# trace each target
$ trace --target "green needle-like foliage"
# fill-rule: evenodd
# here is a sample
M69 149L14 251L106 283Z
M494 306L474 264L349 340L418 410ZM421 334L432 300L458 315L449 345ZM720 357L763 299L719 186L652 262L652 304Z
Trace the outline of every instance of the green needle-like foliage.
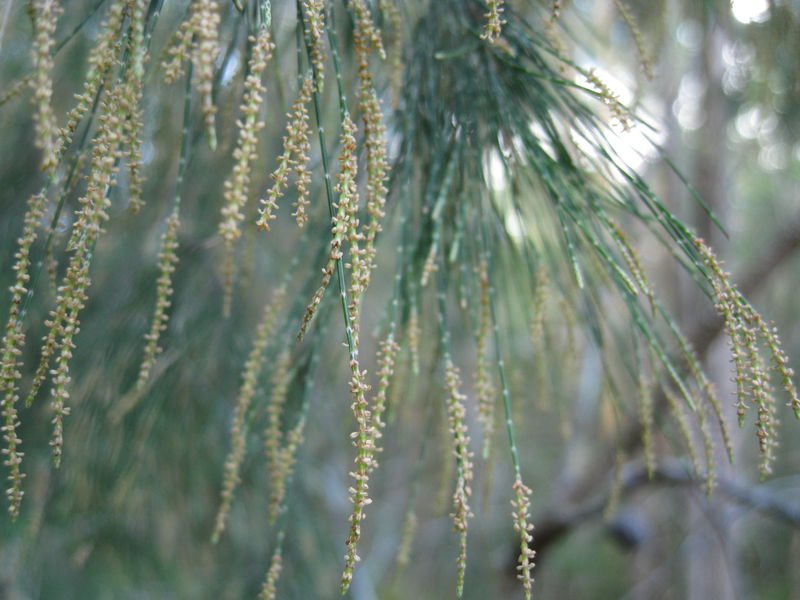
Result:
M730 437L720 401L639 257L635 240L645 234L692 276L724 320L733 355L739 415L755 409L761 474L772 472L780 408L786 402L800 415L794 376L777 335L739 291L712 251L620 156L621 129L652 130L620 101L596 72L574 62L564 51L561 4L466 0L331 0L163 3L128 0L70 4L37 0L30 5L34 32L26 41L34 64L0 69L4 89L29 81L32 102L24 105L5 93L0 110L34 120L23 154L35 164L5 203L20 232L2 248L10 283L0 379L10 517L41 509L23 503L27 472L46 437L36 422L52 422L53 465L68 474L53 481L62 503L74 510L99 504L78 486L97 458L88 450L97 434L120 475L109 486L107 512L133 499L150 507L191 479L203 481L204 499L188 498L217 545L202 552L223 553L239 494L261 506L251 548L264 565L261 598L281 597L279 574L313 568L286 551L309 516L292 507L292 481L315 477L303 455L334 436L349 442L350 469L341 463L337 502L351 502L344 560L339 589L346 593L369 549L381 502L379 462L404 459L415 475L399 563L412 561L417 499L432 426L409 427L409 413L447 430L454 460L452 521L459 538L453 577L458 595L469 593L468 553L474 472L494 470L513 519L518 573L526 599L532 596L535 529L530 519L535 455L520 452L528 412L565 397L547 390L576 378L576 336L603 354L604 377L615 390L616 413L637 415L648 473L656 470L655 428L678 428L695 471L709 493L715 487L714 439L719 433L732 457ZM191 472L163 474L164 484L133 491L149 444L159 453L181 446L193 456ZM626 3L615 2L648 71L643 38ZM518 353L519 332L532 332L536 365ZM57 289L48 291L45 270L52 254ZM519 397L518 377L530 378L529 397ZM38 408L45 389L52 391L51 412ZM700 431L706 459L699 458L692 427ZM410 430L423 444L396 444ZM92 420L102 408L109 415L103 428ZM258 545L260 532L269 531L269 551ZM666 398L672 422L655 399ZM350 407L348 421L331 407ZM252 448L265 443L267 458Z

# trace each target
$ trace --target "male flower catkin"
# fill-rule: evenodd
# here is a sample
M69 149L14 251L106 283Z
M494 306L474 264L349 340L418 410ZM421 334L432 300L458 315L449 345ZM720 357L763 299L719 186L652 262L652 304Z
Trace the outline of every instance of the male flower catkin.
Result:
M217 142L215 124L216 108L213 103L213 86L215 61L219 51L219 28L220 20L218 0L195 0L192 5L191 14L181 25L174 35L174 39L168 51L170 58L163 63L166 83L171 83L183 74L183 63L191 60L196 81L196 88L200 97L209 145L212 150L216 149Z
M89 67L83 85L83 93L76 95L77 103L67 115L67 122L60 132L60 144L63 149L68 146L79 123L90 109L102 85L106 83L112 70L116 66L121 47L118 42L122 32L123 23L125 16L126 0L116 0L111 6L105 19L100 27L100 32L88 58Z
M534 527L529 521L529 513L531 489L524 485L518 474L512 487L515 496L511 503L514 509L512 513L514 521L514 528L520 536L520 551L517 568L519 572L517 577L522 581L525 599L530 600L532 593L533 578L530 573L534 566L533 560L536 554L530 547L533 538L530 532Z
M55 368L51 372L53 385L51 405L54 415L52 420L54 428L51 443L55 467L60 465L63 441L63 419L71 411L66 404L70 396L68 389L70 381L69 365L74 347L73 339L79 330L79 316L88 297L87 290L90 284L89 270L95 243L103 231L101 226L109 217L106 211L111 204L107 191L116 184L114 177L118 169L117 164L122 152L120 144L124 137L125 121L128 115L122 102L126 85L120 84L111 90L103 100L98 128L92 148L92 158L85 195L80 200L81 207L73 227L69 247L73 252L53 309L46 324L51 328L46 337L37 375L41 375L39 382L43 379L42 367L46 369L51 355L58 351Z
M277 591L277 583L281 573L283 564L282 555L282 547L278 546L273 553L270 562L269 568L259 596L259 600L275 600Z
M63 11L56 0L35 0L32 4L34 31L34 38L32 48L32 57L35 71L32 83L34 90L33 101L36 108L34 115L36 138L35 144L42 152L42 170L51 171L57 166L59 159L58 129L51 102L53 91L52 73L53 65L52 53L55 43L53 37L56 28L58 15Z
M236 488L240 480L239 470L245 453L246 439L246 417L256 391L257 382L262 372L265 358L264 354L274 328L276 319L285 299L286 290L282 286L275 293L271 301L266 304L261 320L256 330L252 347L244 367L241 386L236 400L231 428L231 447L224 466L223 487L221 494L221 503L216 516L214 529L211 540L216 543L225 528Z
M358 203L357 190L357 147L355 138L356 126L347 115L342 124L342 132L340 138L340 151L339 155L340 167L335 190L339 195L339 199L336 205L336 213L333 218L332 237L327 263L324 267L322 280L306 309L297 339L302 339L315 314L333 275L337 262L343 255L343 245L348 228L348 215L353 212L352 205Z
M240 225L244 218L243 210L248 198L250 187L250 169L257 152L257 133L265 124L257 118L266 90L261 81L261 75L271 57L274 48L269 31L266 27L262 27L256 37L251 36L249 40L253 44L252 55L249 64L249 74L245 80L243 97L240 109L243 119L236 121L239 128L237 146L233 154L235 163L231 174L224 184L224 203L221 213L222 218L219 228L219 233L223 240L225 255L223 273L224 303L223 314L228 317L232 298L235 267L234 260L234 243L241 234Z
M278 208L278 201L288 184L288 173L293 167L296 177L297 198L293 215L301 228L308 220L306 209L309 203L308 198L311 176L308 166L310 158L309 127L309 118L307 106L310 101L313 88L313 78L309 75L304 78L301 88L289 114L286 134L283 139L283 152L278 159L278 165L270 176L274 183L266 196L260 200L259 216L256 225L261 230L270 230L269 221L275 219L274 211Z
M385 184L388 179L388 166L385 133L380 105L373 83L373 78L369 66L369 58L373 50L377 50L381 57L386 58L381 37L371 18L369 11L363 0L352 2L355 14L354 43L356 56L358 63L358 105L364 127L364 142L367 169L366 204L367 219L363 225L359 239L364 239L363 247L355 247L351 255L352 273L351 292L351 317L355 331L358 332L358 316L362 296L369 284L376 251L375 242L377 235L381 230L387 191Z
M494 43L500 38L502 31L502 27L506 22L502 15L504 11L504 0L487 0L488 11L484 16L486 21L484 25L483 32L480 37L485 40Z
M21 441L17 434L17 430L20 424L16 404L19 398L17 384L21 376L20 368L21 364L20 357L25 341L25 335L20 318L22 303L28 291L31 247L36 239L36 231L43 215L46 199L43 194L36 194L30 198L24 221L23 233L17 241L18 247L14 269L16 275L14 284L11 288L12 295L7 324L2 343L2 351L0 366L0 392L2 399L3 436L5 444L2 452L6 457L3 464L9 469L8 477L9 485L6 491L9 502L9 512L13 520L18 516L23 495L22 482L25 475L21 470L21 464L24 453L17 449Z
M143 111L141 105L144 86L144 66L146 59L146 50L144 37L145 19L147 7L147 0L137 0L130 2L128 8L128 14L130 25L129 34L128 51L131 58L129 66L126 72L126 92L123 97L128 115L125 128L125 144L127 148L127 158L129 177L128 196L131 209L134 213L139 211L143 205L142 196L143 169L141 152L143 124Z
M325 28L324 20L325 8L325 4L324 0L303 0L303 9L305 17L306 32L310 39L310 47L311 61L316 78L316 88L321 94L323 86L325 53L324 48L324 37L323 33Z
M759 467L763 476L771 472L774 459L774 449L777 444L777 424L776 405L766 366L760 352L759 341L766 347L772 359L772 367L778 376L796 416L800 419L800 402L793 380L794 371L788 366L787 358L774 331L769 328L762 318L740 293L731 282L729 274L722 269L722 264L703 240L695 238L695 246L708 270L716 308L724 320L726 333L729 338L736 373L735 380L737 387L737 411L742 424L750 400L757 406L756 422L758 443L762 456Z
M171 304L171 297L173 293L172 279L178 259L176 251L178 247L178 229L180 225L179 211L176 206L167 221L167 228L162 238L158 262L159 276L157 280L157 286L156 303L149 332L145 336L146 344L135 387L136 392L141 392L148 381L157 357L162 350L158 344L162 332L166 330L169 317L167 311Z
M468 448L469 439L466 421L465 396L460 392L461 382L459 371L448 355L446 360L445 377L447 392L447 409L450 432L452 436L453 454L456 458L457 472L457 484L453 497L454 511L451 515L454 528L459 534L459 554L457 560L457 596L462 597L466 569L468 520L473 516L468 502L472 492L471 487L473 476L472 454Z

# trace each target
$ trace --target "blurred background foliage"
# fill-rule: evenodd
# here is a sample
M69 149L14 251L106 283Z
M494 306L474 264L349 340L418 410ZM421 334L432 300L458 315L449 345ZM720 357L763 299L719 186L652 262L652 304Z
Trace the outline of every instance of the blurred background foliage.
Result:
M50 405L40 397L21 417L27 493L19 519L0 519L0 598L250 598L258 595L277 537L266 519L270 483L259 436L252 432L227 530L217 545L210 542L230 437L233 404L262 306L282 281L288 281L290 296L269 346L249 431L260 431L277 355L287 347L293 357L286 423L294 423L308 394L308 420L287 502L279 598L336 598L347 524L352 420L339 310L328 297L313 334L295 346L297 319L314 290L329 239L317 146L314 142L311 221L301 235L284 206L267 235L256 232L252 205L244 226L232 315L223 319L218 226L223 182L230 172L244 67L244 29L232 3L221 2L223 52L217 62L218 150L206 147L198 106L193 107L192 147L184 184L175 291L152 380L136 404L127 401L136 377L155 298L158 248L173 197L183 108L182 82L165 86L159 64L188 3L166 1L153 35L144 106L145 207L136 215L128 210L126 173L110 195L112 216L96 248L90 292L72 364L72 412L66 423L64 461L57 471L50 463ZM516 141L502 138L513 119L530 123L549 113L561 128L558 93L538 101L530 80L510 80L496 88L477 76L482 64L462 65L459 56L475 54L456 6L479 28L482 2L408 2L396 43L406 67L399 86L387 68L377 77L394 162L386 229L362 318L362 356L374 357L401 262L393 248L407 235L417 240L404 246L420 268L434 231L423 231L445 179L456 197L440 234L447 249L478 254L457 238L479 239L468 223L490 222L502 239L532 238L531 247L548 249L552 294L542 294L533 264L510 243L495 246L502 332L524 479L533 490L532 511L537 558L535 595L540 598L799 598L800 444L787 410L773 476L759 483L752 422L734 433L735 469L719 456L719 487L709 499L688 467L677 427L659 413L656 440L659 468L653 480L643 476L628 314L608 281L597 275L590 300L581 300L555 219L537 221L550 205L523 166L510 175ZM666 2L587 0L555 3L517 0L506 9L530 25L531 57L547 56L547 23L560 5L556 41L566 62L541 60L551 78L574 67L593 72L644 121L627 130L615 122L614 108L595 102L586 123L609 136L608 144L678 216L714 246L754 305L779 328L788 356L799 357L800 177L800 3L793 0ZM349 593L355 599L453 596L457 542L449 515L454 470L441 386L439 336L433 295L419 297L422 332L418 370L404 346L390 392L391 402L360 551L363 558ZM512 479L504 434L497 427L492 462L482 462L474 406L468 404L476 466L465 598L521 597L515 576L516 538L509 516ZM641 220L624 218L624 225L661 300L695 347L734 424L730 353L710 301ZM26 200L43 186L27 89L0 105L0 282L8 289ZM294 3L272 2L275 58L266 68L265 126L253 167L254 191L267 187L296 88ZM58 53L54 75L54 114L66 115L79 88L107 1L70 0L57 26L56 41L81 28ZM30 71L31 23L23 1L2 6L0 77L4 93ZM473 397L475 305L451 315L452 351ZM28 340L41 339L56 285L44 275L27 316ZM408 506L415 505L418 524L407 566L396 562ZM325 128L338 132L337 88L330 73L323 94ZM489 188L497 199L490 217L461 208ZM453 306L478 293L449 269ZM65 211L56 233L54 257L65 251L71 218ZM40 348L33 342L25 347L23 383L29 382ZM344 48L352 41L347 12L336 2ZM345 89L355 89L355 67L343 56ZM398 318L404 331L415 302L404 301ZM540 338L531 340L530 311L543 323ZM692 195L695 190L722 223L721 230ZM602 189L590 164L586 193ZM496 90L509 94L498 102L520 114L498 113ZM613 341L599 345L592 325ZM508 55L523 60L514 38ZM451 110L462 119L458 129L448 121ZM445 178L454 155L460 167ZM81 182L67 201L74 209Z

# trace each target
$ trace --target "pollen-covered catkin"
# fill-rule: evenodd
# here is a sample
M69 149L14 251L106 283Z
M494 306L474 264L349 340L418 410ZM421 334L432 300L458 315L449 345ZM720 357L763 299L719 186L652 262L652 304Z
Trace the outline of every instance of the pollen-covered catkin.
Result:
M366 381L366 371L360 369L357 359L351 356L351 369L350 392L353 398L351 407L357 422L357 430L350 435L357 450L355 469L350 474L356 481L348 490L352 507L350 522L350 529L346 542L345 565L340 586L342 592L346 591L352 579L355 566L360 559L357 553L357 547L361 534L361 524L366 515L365 508L373 501L369 496L369 474L374 468L375 439L374 426L366 397L369 387Z
M124 146L128 149L126 154L129 176L128 197L131 210L135 213L139 211L143 204L142 196L143 170L141 149L142 145L143 121L142 99L144 86L144 68L146 57L145 37L144 30L148 0L136 0L129 3L127 12L130 24L128 50L131 58L130 64L126 72L126 86L122 101L129 116L126 120Z
M216 149L217 143L215 120L216 107L214 106L212 93L216 58L219 52L219 32L220 18L218 0L195 0L193 7L196 15L196 26L194 34L196 39L192 53L192 60L197 81L197 89L201 99L201 106L209 145L212 150Z
M59 161L59 141L55 115L51 103L53 92L52 72L54 64L52 55L55 43L54 38L58 17L62 10L57 0L33 0L32 5L34 32L32 55L35 70L32 82L34 91L33 100L35 107L34 119L36 136L35 143L37 148L42 151L41 169L52 173Z
M13 520L18 516L23 495L22 482L25 475L20 468L24 454L17 447L22 443L17 433L20 424L16 405L19 399L18 393L18 383L21 376L21 363L20 358L25 342L25 335L20 316L23 301L28 292L28 285L31 277L29 271L31 264L30 256L31 248L37 237L37 231L44 212L46 197L42 194L36 194L30 198L24 221L23 231L17 242L18 249L15 255L15 282L11 288L12 296L9 311L9 315L2 343L2 354L0 358L0 393L2 397L2 410L4 446L2 452L5 456L4 464L8 469L8 480L9 486L6 491L9 502L9 512Z
M533 524L529 522L529 515L531 490L522 481L518 474L513 485L514 498L511 502L513 508L514 528L520 536L520 551L517 568L520 573L516 576L522 581L525 600L530 600L532 593L533 579L531 574L534 564L535 553L531 547Z
M176 206L167 221L167 228L162 238L158 262L159 276L157 280L157 286L156 303L149 332L145 336L146 343L143 358L135 386L136 391L141 391L147 383L156 359L162 350L159 344L161 333L166 330L169 317L167 311L171 304L171 297L173 293L172 280L178 259L177 253L178 243L178 229L180 225L179 210Z
M273 553L270 562L269 568L259 596L259 600L275 600L277 592L277 583L281 573L283 565L282 552L282 547L278 546Z
M259 215L255 225L261 230L270 230L269 222L277 217L273 214L278 208L278 199L282 197L288 184L289 172L294 169L296 180L297 195L294 216L298 225L302 227L308 220L307 213L308 199L311 176L308 166L310 160L309 123L308 105L313 91L313 78L309 75L304 78L291 112L287 115L288 121L286 133L283 139L283 152L278 159L278 165L270 176L273 183L266 196L260 200Z
M356 126L347 115L342 124L342 132L340 138L340 151L339 156L340 168L335 189L339 196L336 206L336 212L333 218L332 237L327 261L322 271L323 275L320 285L306 308L303 320L298 335L298 339L302 339L315 314L334 273L337 261L343 257L343 246L349 225L348 221L349 215L353 212L352 205L358 203L357 174L357 147L355 138Z
M241 234L240 225L244 218L243 210L247 202L250 189L250 170L257 153L257 133L264 127L264 122L259 119L259 112L266 89L261 81L261 76L271 56L274 48L268 28L262 27L256 37L251 36L249 40L253 44L248 75L245 81L243 97L240 108L242 118L236 122L239 129L237 145L233 155L235 163L231 173L224 185L224 201L219 228L219 233L224 242L223 275L223 314L227 317L230 312L235 274L234 243Z
M486 20L481 38L492 43L498 41L502 33L502 28L506 21L503 17L504 8L504 0L487 0L488 11L484 16Z
M378 366L377 373L379 380L373 402L374 410L374 419L377 437L381 437L381 431L385 426L383 419L383 415L386 409L387 397L389 387L391 379L394 374L396 357L399 351L399 346L392 335L391 334L380 343L377 362Z
M461 382L458 368L453 364L451 359L447 356L445 368L445 376L447 392L447 409L450 432L452 437L453 453L456 459L457 473L456 489L453 495L453 513L451 513L454 528L459 534L459 552L457 560L457 596L461 597L463 592L467 555L467 538L468 520L473 516L469 504L469 499L472 493L471 486L473 475L472 454L468 447L469 439L466 419L465 396L460 392Z
M107 15L100 28L100 33L92 49L88 60L89 66L83 85L83 93L76 95L77 104L68 112L66 125L60 130L60 145L62 149L68 146L79 123L91 108L101 88L108 80L113 68L117 65L121 48L118 42L121 35L125 16L126 0L116 0L109 9Z
M216 108L213 102L213 88L216 59L220 49L219 36L220 17L219 0L196 0L192 3L190 15L180 26L174 34L168 50L169 58L164 61L162 65L165 71L165 81L170 84L182 75L184 63L191 61L194 73L195 85L200 99L209 146L212 150L216 149L217 143L215 120Z
M315 89L321 93L323 88L324 74L325 51L324 46L324 34L325 26L324 24L325 4L324 0L303 0L303 9L305 17L305 21L306 31L310 39L310 50L311 60L315 76Z
M33 382L40 385L51 356L57 354L55 368L49 372L52 376L51 405L53 413L53 436L50 443L52 447L54 466L59 467L62 452L63 440L63 419L71 412L67 404L70 396L68 387L71 380L69 366L74 346L73 340L79 331L79 316L88 298L87 291L90 284L89 269L91 264L95 243L103 231L102 226L109 217L107 211L111 204L108 195L109 190L116 185L115 177L121 152L120 144L124 139L125 122L129 114L123 101L126 85L122 82L111 90L103 99L97 130L92 148L92 158L85 195L81 199L68 248L73 252L62 283L58 290L56 305L46 323L50 329L46 337L36 376L41 376ZM34 384L29 396L34 395L38 387Z

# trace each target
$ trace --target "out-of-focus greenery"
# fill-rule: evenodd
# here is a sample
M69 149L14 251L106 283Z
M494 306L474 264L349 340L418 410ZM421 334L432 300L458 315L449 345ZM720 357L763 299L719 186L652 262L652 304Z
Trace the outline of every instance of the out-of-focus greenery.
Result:
M744 24L726 3L627 3L628 23L618 2L506 2L504 33L495 45L483 39L485 3L449 0L438 2L367 2L386 42L387 59L372 58L392 165L384 224L372 280L361 313L361 360L375 389L377 345L395 320L401 345L363 531L351 594L354 598L452 597L459 544L450 517L456 473L446 412L440 327L448 328L453 359L462 369L474 463L465 598L521 597L514 569L519 542L510 517L514 468L508 449L497 364L504 363L523 480L532 488L533 525L594 502L595 509L566 523L565 533L541 552L533 592L540 598L698 597L696 540L709 542L699 514L715 525L737 597L786 598L797 587L798 530L763 508L771 501L799 510L796 424L780 395L781 437L774 477L754 488L758 461L752 415L735 435L736 469L728 468L714 423L720 487L707 499L673 419L657 407L653 446L664 469L678 464L689 481L663 478L624 488L621 503L602 514L615 484L615 463L641 469L637 373L648 374L656 391L676 389L664 366L673 363L692 394L701 392L669 327L673 320L691 335L698 314L714 318L709 275L692 244L692 226L713 240L733 271L760 275L752 300L767 318L776 320L789 357L800 356L794 249L760 274L759 262L797 219L798 8L788 0L771 2ZM225 182L232 170L250 33L258 26L256 3L219 2L221 50L214 65L218 147L209 149L196 89L164 84L161 63L189 2L147 3L153 31L142 99L145 206L132 214L125 160L110 197L109 220L93 251L89 294L71 363L71 414L66 418L63 464L51 466L49 385L28 409L19 401L25 494L19 519L0 519L0 596L11 598L252 598L258 595L281 529L285 533L279 598L338 598L354 455L348 361L337 279L333 280L306 339L294 341L304 310L320 280L331 237L316 117L311 108L311 220L301 233L290 215L291 187L268 233L255 229L256 201L270 184L290 108L308 61L293 2L271 2L271 26L276 48L263 78L267 89L242 236L236 246L237 271L231 316L223 318L222 244L218 232ZM46 185L35 140L30 88L0 105L0 283L9 288L27 199ZM269 344L246 429L246 453L227 528L217 545L210 542L219 503L236 397L262 309L283 282L290 292ZM168 324L151 378L135 403L131 399L155 302L159 245L175 194L186 89L190 90L189 160L182 191L178 257ZM283 429L308 412L283 516L273 526L267 521L270 487L262 434L277 356L288 348L292 364ZM60 126L82 86L88 57L113 0L70 0L58 22L54 40L67 40L54 59L52 104ZM88 174L85 162L54 231L52 277L46 255L27 315L21 386L23 400L39 358L41 337L70 255L67 245ZM483 430L477 421L475 336L481 309L479 267L487 257L495 290L499 356L490 344L496 427L489 461L481 456ZM24 2L0 7L2 92L31 72L32 24ZM343 86L354 117L358 118L352 3L324 2L335 12ZM330 51L320 105L332 178L338 171L339 99ZM706 181L693 167L709 152L720 167L723 203L708 199L728 237L687 190ZM736 430L727 354L708 339L703 360ZM606 221L616 221L638 251L663 312L645 294ZM395 562L409 507L419 519L408 565ZM84 150L78 140L68 150L49 195L57 200L69 166ZM408 337L412 312L421 316L420 360L415 370ZM636 36L651 60L655 79L643 82ZM723 129L708 131L710 112L722 106ZM420 282L432 255L438 266L424 290ZM756 492L752 498L731 494L725 482ZM49 222L31 254L38 261ZM359 134L361 172L366 171L363 134ZM691 418L696 445L702 456L701 432ZM671 155L688 187L664 160ZM636 106L641 122L616 101ZM91 116L76 131L95 131ZM435 295L448 294L442 312ZM594 73L608 89L591 84Z

